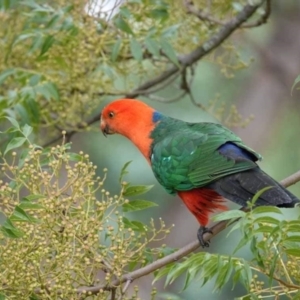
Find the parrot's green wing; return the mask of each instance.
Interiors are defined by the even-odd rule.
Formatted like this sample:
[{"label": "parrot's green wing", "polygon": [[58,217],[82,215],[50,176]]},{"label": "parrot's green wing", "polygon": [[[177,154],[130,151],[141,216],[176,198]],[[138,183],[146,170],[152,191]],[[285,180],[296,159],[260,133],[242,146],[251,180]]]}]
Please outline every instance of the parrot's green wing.
[{"label": "parrot's green wing", "polygon": [[[153,171],[157,179],[166,189],[170,193],[175,193],[175,191],[182,191],[204,186],[215,180],[228,175],[254,168],[258,165],[254,162],[262,157],[250,148],[243,144],[242,140],[229,130],[219,124],[209,123],[188,123],[170,118],[166,118],[161,120],[151,134],[153,140],[151,156],[151,162]],[[221,146],[228,142],[232,143],[247,151],[254,159],[235,159],[221,154],[218,150]]]}]

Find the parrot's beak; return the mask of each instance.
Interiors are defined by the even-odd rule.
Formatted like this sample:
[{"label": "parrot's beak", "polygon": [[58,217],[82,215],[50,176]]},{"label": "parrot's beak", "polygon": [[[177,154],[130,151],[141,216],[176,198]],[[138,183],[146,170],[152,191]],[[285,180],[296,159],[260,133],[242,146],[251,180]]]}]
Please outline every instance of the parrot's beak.
[{"label": "parrot's beak", "polygon": [[100,116],[100,127],[102,132],[105,137],[107,137],[107,135],[112,134],[116,133],[114,131],[110,129],[109,125],[105,123],[105,122]]},{"label": "parrot's beak", "polygon": [[103,127],[105,128],[101,128],[102,130],[103,135],[104,135],[106,138],[109,133],[110,135],[109,128],[108,126]]},{"label": "parrot's beak", "polygon": [[107,134],[105,130],[102,130],[103,135],[106,137],[107,137]]}]

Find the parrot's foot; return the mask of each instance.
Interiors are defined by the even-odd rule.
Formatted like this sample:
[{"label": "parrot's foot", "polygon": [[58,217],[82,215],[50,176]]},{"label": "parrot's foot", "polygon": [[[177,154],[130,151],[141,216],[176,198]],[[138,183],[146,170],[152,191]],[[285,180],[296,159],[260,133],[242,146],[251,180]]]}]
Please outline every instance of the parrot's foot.
[{"label": "parrot's foot", "polygon": [[209,247],[209,242],[204,241],[203,236],[206,233],[212,233],[210,234],[214,233],[208,228],[204,226],[200,226],[199,230],[198,228],[197,236],[200,244],[203,248],[208,247]]}]

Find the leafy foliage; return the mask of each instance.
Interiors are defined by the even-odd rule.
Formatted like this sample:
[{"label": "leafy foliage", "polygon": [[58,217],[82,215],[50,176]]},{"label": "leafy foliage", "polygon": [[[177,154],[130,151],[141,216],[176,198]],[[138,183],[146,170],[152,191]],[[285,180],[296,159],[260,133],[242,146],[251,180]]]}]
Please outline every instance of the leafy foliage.
[{"label": "leafy foliage", "polygon": [[[111,196],[104,188],[106,169],[102,178],[95,176],[96,167],[89,159],[88,155],[83,153],[75,154],[69,152],[70,144],[63,144],[55,147],[42,149],[28,142],[29,150],[20,154],[23,160],[21,164],[16,152],[12,152],[12,161],[8,162],[4,157],[1,166],[1,181],[0,196],[2,203],[3,220],[0,230],[1,277],[0,293],[7,298],[21,296],[25,299],[33,298],[42,299],[56,296],[76,299],[80,296],[79,287],[101,284],[104,286],[127,272],[127,268],[153,261],[161,250],[148,247],[149,242],[162,240],[168,232],[162,220],[158,226],[152,221],[149,225],[129,219],[121,212],[133,211],[150,208],[156,204],[143,200],[128,201],[126,191],[130,191],[130,196],[140,194],[149,190],[149,187],[138,186],[129,188],[125,183],[121,185],[120,195]],[[11,119],[12,124],[27,137],[32,128],[27,125],[20,129],[15,121]],[[22,145],[9,143],[5,152]],[[107,295],[102,290],[96,299],[106,299]]]},{"label": "leafy foliage", "polygon": [[[300,219],[286,221],[279,218],[282,214],[281,210],[275,207],[257,207],[247,213],[236,211],[231,211],[222,213],[216,216],[214,220],[227,220],[233,218],[240,218],[238,222],[231,228],[230,233],[237,230],[241,231],[242,237],[233,252],[232,256],[228,256],[220,254],[213,254],[202,252],[193,254],[185,258],[183,262],[179,263],[174,263],[160,270],[155,277],[155,281],[166,276],[166,285],[173,282],[182,275],[185,275],[185,279],[183,289],[186,289],[194,280],[200,280],[204,285],[214,279],[215,283],[214,286],[215,290],[219,290],[224,287],[226,283],[231,282],[234,286],[239,282],[243,284],[249,293],[238,299],[261,299],[261,297],[273,299],[282,295],[289,295],[290,299],[295,299],[299,296],[300,280],[300,275],[299,271],[300,263],[300,236],[299,232],[300,224]],[[236,254],[243,246],[251,249],[251,260],[240,257]]]},{"label": "leafy foliage", "polygon": [[[60,134],[61,130],[81,130],[87,126],[87,121],[105,96],[125,94],[132,90],[138,77],[140,82],[162,71],[172,64],[178,65],[178,54],[187,53],[209,36],[218,30],[217,26],[196,23],[193,15],[186,14],[183,3],[176,1],[154,1],[150,0],[132,1],[121,7],[111,22],[95,16],[86,1],[71,1],[59,0],[51,2],[32,0],[0,1],[0,25],[2,29],[0,35],[0,116],[9,116],[18,120],[21,125],[30,124],[36,132],[42,127],[47,129],[48,135]],[[223,52],[207,59],[222,66],[222,70],[232,69],[231,75],[234,70],[247,66],[240,57],[234,59],[236,51],[234,46],[226,44]],[[223,1],[214,1],[210,9],[221,19],[236,14],[239,10]]]}]

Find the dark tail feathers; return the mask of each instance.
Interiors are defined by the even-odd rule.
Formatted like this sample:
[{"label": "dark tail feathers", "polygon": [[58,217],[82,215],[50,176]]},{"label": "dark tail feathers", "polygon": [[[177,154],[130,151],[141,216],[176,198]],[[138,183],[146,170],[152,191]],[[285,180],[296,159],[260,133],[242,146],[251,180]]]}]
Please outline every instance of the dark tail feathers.
[{"label": "dark tail feathers", "polygon": [[211,188],[224,197],[240,205],[245,206],[247,205],[247,201],[251,200],[256,193],[266,187],[272,187],[265,191],[257,200],[256,205],[269,205],[281,207],[294,207],[300,200],[259,168],[259,167],[249,170],[226,176],[210,184],[206,188]]}]

